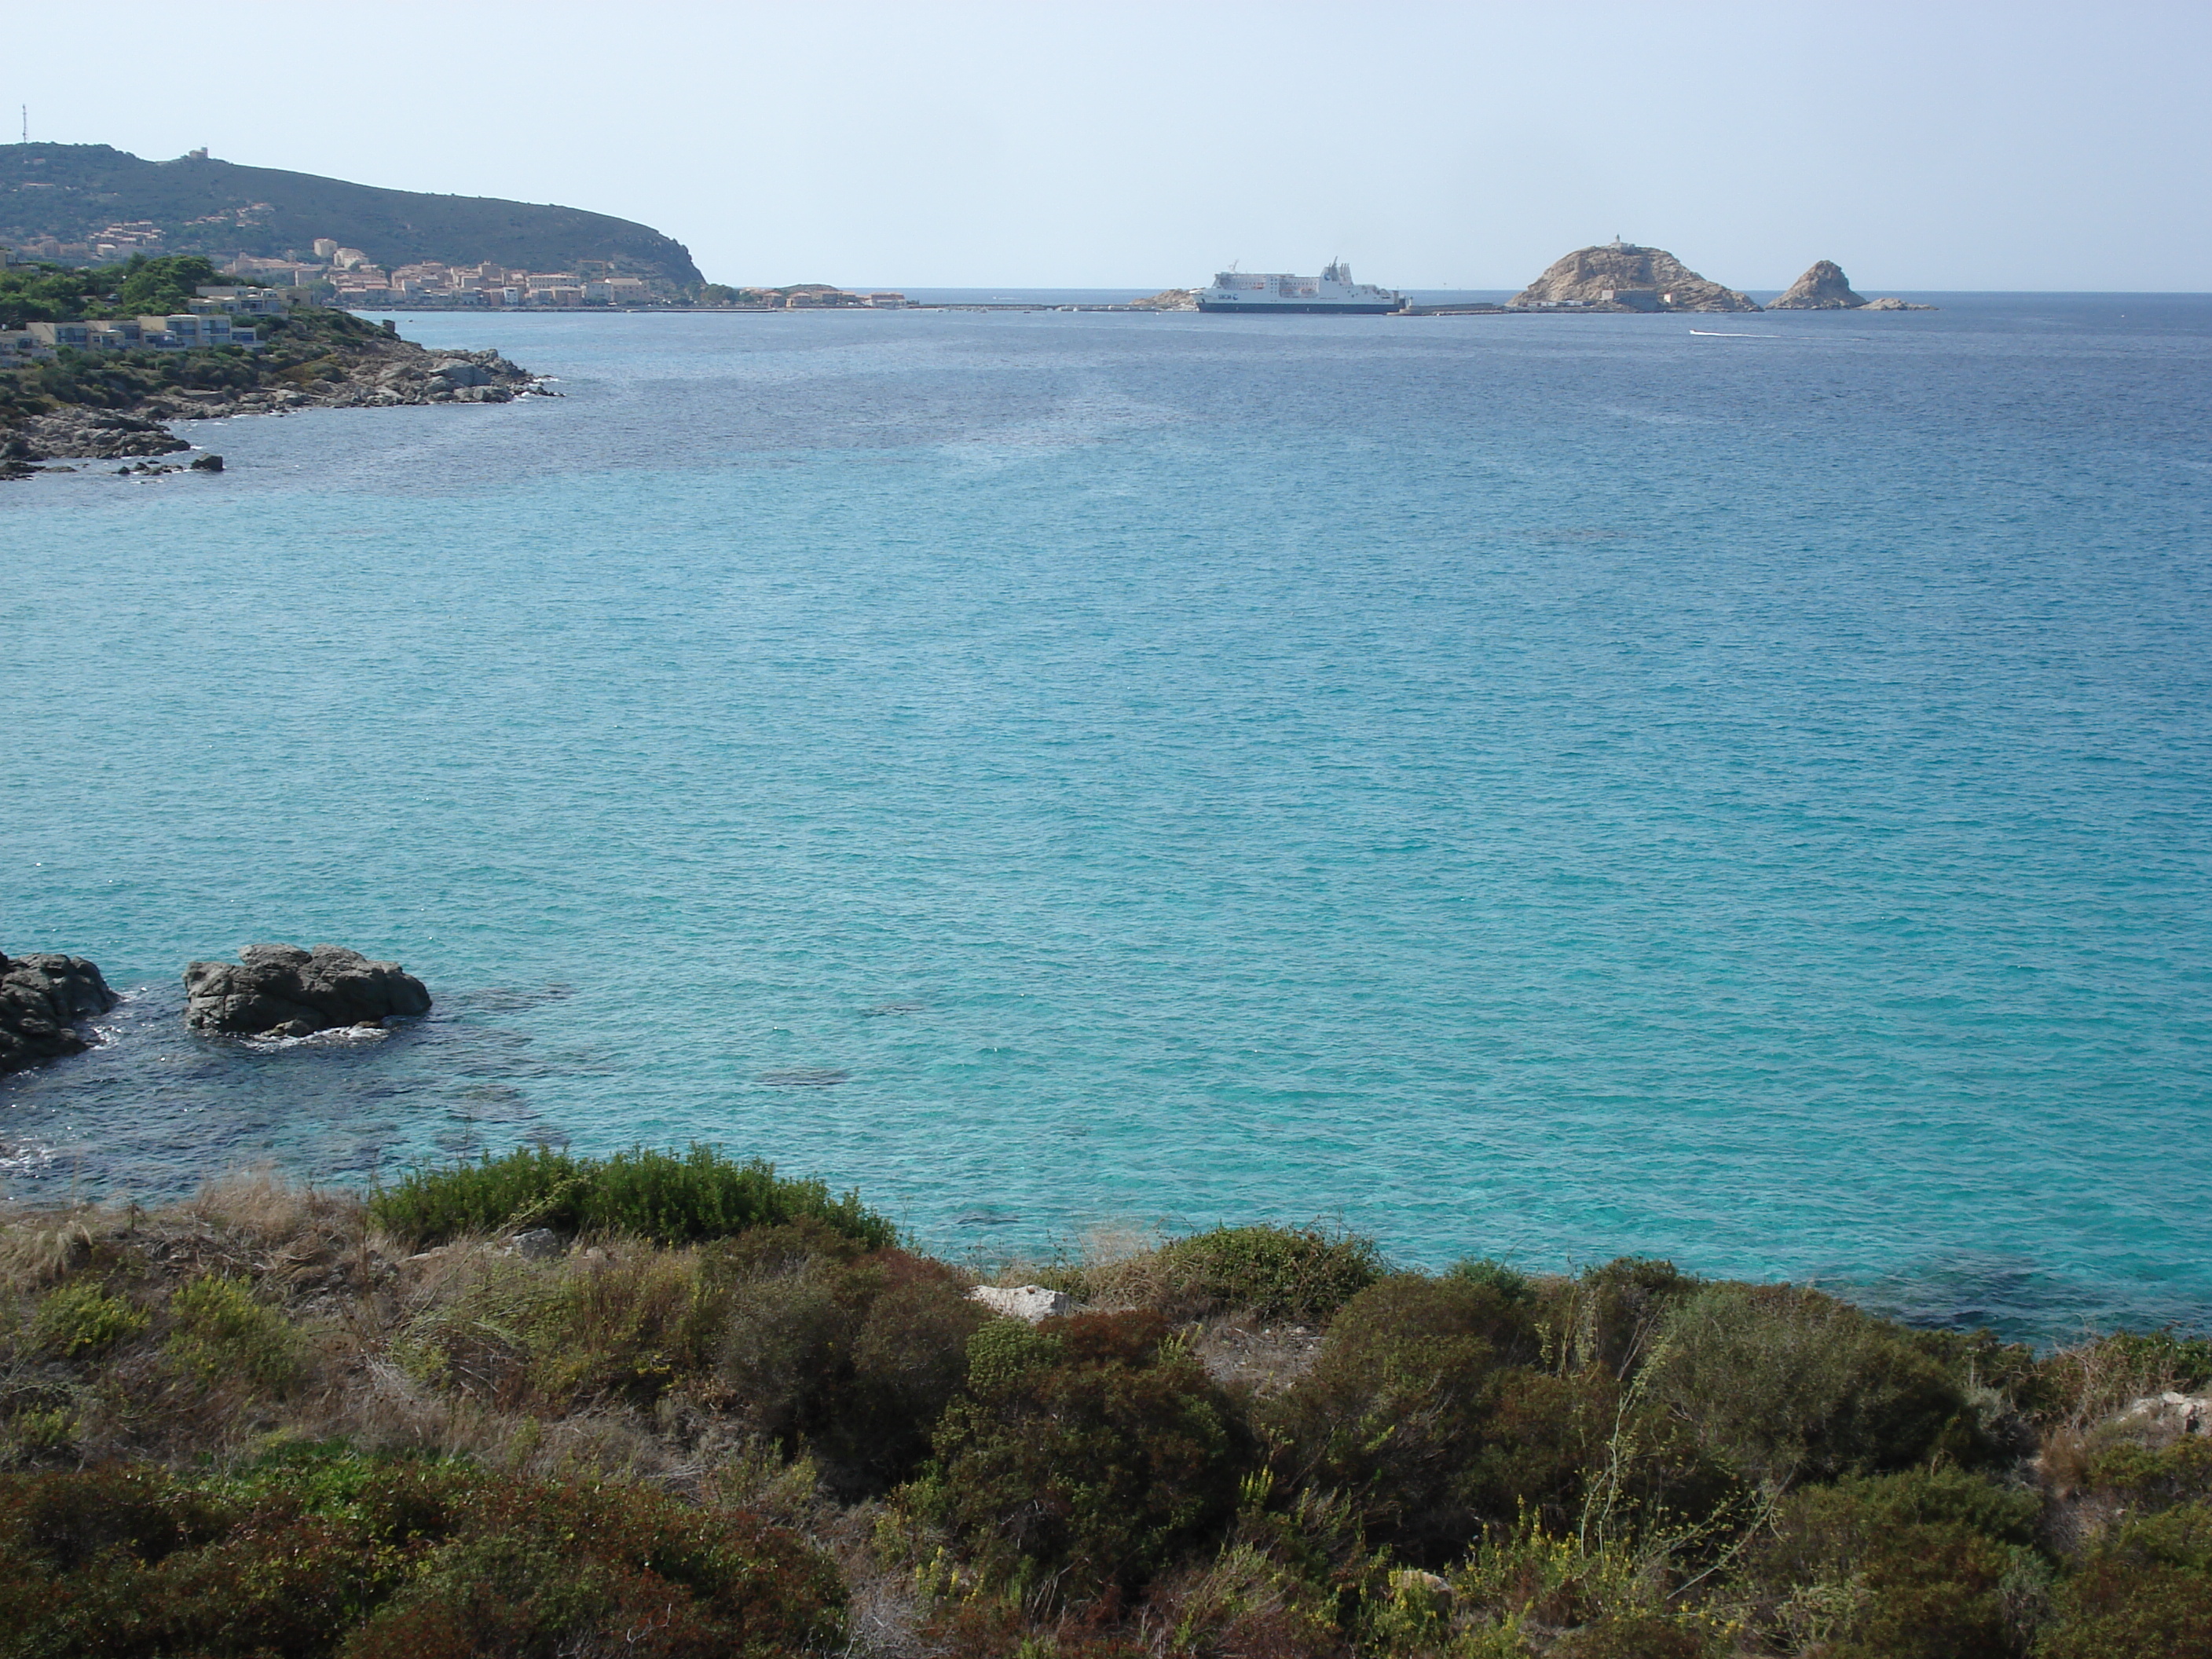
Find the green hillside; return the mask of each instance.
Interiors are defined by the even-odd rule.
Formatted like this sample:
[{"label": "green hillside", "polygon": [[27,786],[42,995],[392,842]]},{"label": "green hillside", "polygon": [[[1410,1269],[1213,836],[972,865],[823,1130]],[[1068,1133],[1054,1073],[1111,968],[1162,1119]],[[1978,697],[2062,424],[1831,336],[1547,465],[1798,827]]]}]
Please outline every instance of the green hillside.
[{"label": "green hillside", "polygon": [[377,263],[391,265],[421,260],[465,264],[488,260],[523,270],[568,270],[580,261],[605,261],[617,273],[695,285],[703,280],[685,246],[642,224],[566,207],[385,189],[298,173],[242,166],[199,156],[152,162],[104,145],[33,143],[0,146],[0,242],[19,242],[43,237],[83,242],[111,223],[145,220],[163,229],[165,252],[279,258],[326,237],[364,251]]}]

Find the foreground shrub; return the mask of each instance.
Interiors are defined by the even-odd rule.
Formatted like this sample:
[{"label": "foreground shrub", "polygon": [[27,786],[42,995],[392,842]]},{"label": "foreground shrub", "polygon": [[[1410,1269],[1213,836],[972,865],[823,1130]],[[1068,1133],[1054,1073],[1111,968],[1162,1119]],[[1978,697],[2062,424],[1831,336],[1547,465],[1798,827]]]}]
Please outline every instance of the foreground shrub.
[{"label": "foreground shrub", "polygon": [[1172,1241],[1135,1266],[1153,1280],[1146,1301],[1171,1317],[1189,1318],[1224,1312],[1243,1312],[1264,1318],[1322,1323],[1379,1277],[1383,1268],[1375,1243],[1360,1237],[1332,1235],[1317,1230],[1255,1225],[1222,1228]]},{"label": "foreground shrub", "polygon": [[1801,1475],[1817,1478],[1905,1468],[1941,1450],[1967,1462],[1980,1461],[1987,1451],[1960,1384],[1899,1331],[1819,1292],[1784,1285],[1719,1285],[1699,1290],[1679,1304],[1666,1322],[1645,1382],[1654,1397],[1695,1431],[1704,1446],[1747,1480],[1778,1487]]},{"label": "foreground shrub", "polygon": [[1610,1378],[1560,1378],[1527,1369],[1540,1350],[1529,1306],[1489,1284],[1403,1276],[1383,1279],[1352,1299],[1338,1315],[1310,1372],[1258,1409],[1279,1444],[1277,1473],[1287,1484],[1343,1493],[1357,1508],[1371,1535],[1417,1561],[1435,1565],[1457,1555],[1486,1518],[1512,1522],[1519,1505],[1561,1501],[1577,1480],[1588,1437],[1610,1428]]},{"label": "foreground shrub", "polygon": [[985,1583],[1031,1594],[1045,1604],[1080,1603],[1140,1586],[1182,1553],[1217,1533],[1230,1518],[1250,1445],[1231,1405],[1181,1346],[1169,1341],[1166,1321],[1152,1313],[1076,1316],[1032,1330],[1012,1321],[993,1321],[971,1340],[970,1392],[951,1406],[935,1437],[933,1464],[901,1498],[907,1513],[947,1533],[960,1555]]},{"label": "foreground shrub", "polygon": [[416,1170],[370,1201],[371,1218],[395,1237],[422,1247],[468,1234],[543,1225],[571,1233],[591,1231],[625,1233],[667,1244],[738,1235],[752,1229],[811,1218],[869,1248],[886,1248],[896,1240],[893,1224],[861,1205],[856,1192],[834,1199],[820,1182],[782,1178],[763,1159],[739,1164],[696,1144],[683,1155],[638,1148],[600,1161],[539,1146],[444,1169]]},{"label": "foreground shrub", "polygon": [[169,1307],[175,1323],[165,1349],[171,1360],[208,1387],[234,1382],[279,1395],[297,1382],[302,1368],[304,1342],[281,1311],[257,1300],[248,1282],[226,1275],[210,1274],[191,1280],[173,1295]]},{"label": "foreground shrub", "polygon": [[38,1346],[67,1360],[100,1353],[145,1329],[150,1320],[147,1314],[131,1302],[111,1295],[89,1280],[76,1280],[59,1286],[42,1298],[32,1323],[32,1338]]},{"label": "foreground shrub", "polygon": [[2057,1617],[2035,1650],[2037,1659],[2212,1659],[2212,1503],[2199,1501],[2129,1524],[2097,1547],[2056,1598]]},{"label": "foreground shrub", "polygon": [[230,1480],[109,1468],[64,1474],[0,1476],[0,1653],[10,1659],[103,1659],[162,1655],[410,1656],[410,1659],[617,1652],[666,1656],[781,1656],[817,1651],[840,1632],[840,1595],[832,1568],[788,1534],[745,1516],[694,1509],[644,1490],[505,1479],[449,1463],[387,1464],[337,1452],[280,1462]]},{"label": "foreground shrub", "polygon": [[840,1259],[808,1251],[760,1253],[750,1266],[732,1266],[722,1290],[722,1324],[712,1373],[717,1397],[744,1415],[753,1431],[793,1449],[807,1445],[821,1457],[831,1486],[848,1495],[880,1491],[912,1474],[928,1450],[931,1431],[967,1377],[969,1340],[990,1318],[988,1311],[965,1298],[961,1281],[945,1266],[894,1249]]},{"label": "foreground shrub", "polygon": [[1828,1641],[1837,1659],[2012,1659],[2022,1647],[2021,1610],[2049,1575],[2032,1547],[2041,1509],[2039,1497],[1954,1470],[1851,1479],[1792,1493],[1774,1511],[1770,1530],[1749,1553],[1743,1578],[1759,1603],[1751,1618],[1795,1652],[1801,1644]]},{"label": "foreground shrub", "polygon": [[842,1588],[833,1566],[793,1536],[746,1515],[698,1511],[638,1488],[491,1483],[470,1494],[452,1536],[428,1553],[393,1596],[341,1650],[345,1659],[517,1659],[599,1652],[653,1659],[759,1659],[822,1651],[842,1634]]}]

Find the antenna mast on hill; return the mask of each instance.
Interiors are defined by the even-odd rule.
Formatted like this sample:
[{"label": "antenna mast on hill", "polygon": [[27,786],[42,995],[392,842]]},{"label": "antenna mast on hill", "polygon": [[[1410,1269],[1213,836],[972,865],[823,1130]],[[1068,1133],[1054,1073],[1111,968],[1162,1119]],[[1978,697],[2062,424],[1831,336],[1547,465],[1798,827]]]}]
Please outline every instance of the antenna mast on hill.
[{"label": "antenna mast on hill", "polygon": [[21,142],[27,145],[28,142],[27,124],[27,104],[21,106]]}]

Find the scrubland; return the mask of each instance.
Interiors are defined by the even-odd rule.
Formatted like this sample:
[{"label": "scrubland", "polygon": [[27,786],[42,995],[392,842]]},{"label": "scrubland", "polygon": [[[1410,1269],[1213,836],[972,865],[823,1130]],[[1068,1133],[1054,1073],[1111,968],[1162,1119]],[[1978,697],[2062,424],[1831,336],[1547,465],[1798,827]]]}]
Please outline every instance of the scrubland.
[{"label": "scrubland", "polygon": [[1702,1281],[1645,1259],[1537,1279],[1477,1261],[1435,1277],[1395,1271],[1371,1243],[1318,1230],[1242,1227],[1018,1265],[1001,1278],[1068,1291],[1075,1311],[1031,1327],[968,1298],[974,1270],[909,1251],[861,1201],[702,1152],[588,1162],[539,1152],[418,1176],[369,1199],[241,1176],[172,1207],[5,1214],[0,1241],[0,1656],[1021,1656],[1023,1659],[1474,1659],[1535,1654],[1563,1659],[2179,1659],[2212,1653],[2212,1443],[2175,1408],[2130,1408],[2212,1380],[2212,1345],[2171,1333],[2096,1337],[2041,1356],[1982,1334],[1905,1329],[1801,1286]]}]

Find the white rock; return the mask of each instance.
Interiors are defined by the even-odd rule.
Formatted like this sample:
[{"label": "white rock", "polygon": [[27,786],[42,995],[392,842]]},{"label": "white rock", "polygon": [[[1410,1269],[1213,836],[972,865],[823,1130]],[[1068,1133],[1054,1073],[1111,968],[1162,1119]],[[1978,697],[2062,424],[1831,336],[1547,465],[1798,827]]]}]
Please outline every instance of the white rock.
[{"label": "white rock", "polygon": [[1067,1314],[1072,1304],[1067,1294],[1034,1285],[1007,1289],[992,1286],[977,1286],[968,1291],[968,1297],[1001,1315],[1035,1323],[1046,1318]]},{"label": "white rock", "polygon": [[2212,1395],[2189,1395],[2168,1390],[2161,1395],[2137,1399],[2117,1416],[2121,1422],[2142,1425],[2154,1441],[2212,1431]]}]

